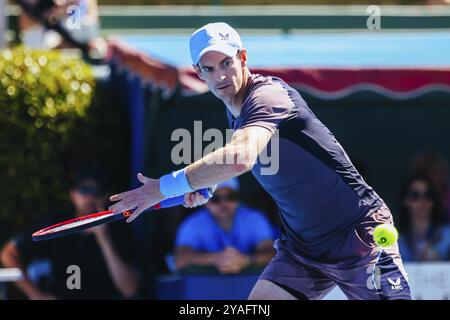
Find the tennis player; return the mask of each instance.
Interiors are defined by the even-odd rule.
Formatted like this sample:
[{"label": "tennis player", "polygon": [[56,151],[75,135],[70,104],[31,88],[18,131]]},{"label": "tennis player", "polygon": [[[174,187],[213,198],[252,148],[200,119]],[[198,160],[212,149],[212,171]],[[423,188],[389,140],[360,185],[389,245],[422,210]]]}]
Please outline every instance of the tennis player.
[{"label": "tennis player", "polygon": [[[137,217],[142,211],[166,198],[184,194],[187,206],[196,206],[204,203],[205,199],[193,191],[233,178],[251,170],[257,180],[273,198],[279,207],[283,228],[280,238],[273,243],[278,252],[261,275],[250,295],[249,299],[321,299],[337,285],[349,299],[411,299],[409,286],[397,245],[384,249],[375,245],[372,236],[373,230],[378,224],[387,223],[394,224],[391,212],[379,195],[367,184],[355,168],[342,147],[327,127],[315,116],[299,93],[279,78],[251,73],[247,66],[247,53],[237,32],[226,23],[210,23],[193,33],[190,40],[190,52],[194,67],[201,79],[205,81],[212,93],[226,104],[228,118],[233,134],[231,141],[224,146],[182,169],[155,179],[148,178],[139,173],[137,178],[144,184],[139,188],[112,196],[110,201],[120,201],[109,208],[116,212],[137,208],[129,221]],[[265,175],[261,155],[265,148],[269,148],[276,138],[278,145],[278,171]]]}]

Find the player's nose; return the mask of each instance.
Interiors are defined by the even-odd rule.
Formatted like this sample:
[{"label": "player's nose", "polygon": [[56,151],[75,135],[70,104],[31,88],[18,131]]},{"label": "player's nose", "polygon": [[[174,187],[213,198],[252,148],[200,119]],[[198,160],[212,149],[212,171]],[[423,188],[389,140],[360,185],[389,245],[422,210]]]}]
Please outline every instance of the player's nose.
[{"label": "player's nose", "polygon": [[222,83],[227,79],[226,74],[225,72],[221,70],[217,70],[216,75],[216,86],[218,86]]}]

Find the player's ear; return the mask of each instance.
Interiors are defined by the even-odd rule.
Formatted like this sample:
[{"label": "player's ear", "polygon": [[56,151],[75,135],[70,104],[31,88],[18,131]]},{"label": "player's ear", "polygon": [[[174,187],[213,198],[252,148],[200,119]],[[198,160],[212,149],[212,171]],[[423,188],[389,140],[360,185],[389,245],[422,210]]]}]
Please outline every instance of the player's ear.
[{"label": "player's ear", "polygon": [[242,67],[244,67],[248,64],[246,64],[247,60],[247,54],[246,49],[242,48],[244,49],[241,49],[239,53],[241,62],[242,63]]},{"label": "player's ear", "polygon": [[204,78],[202,76],[201,71],[198,64],[192,66],[194,67],[194,68],[197,73],[198,77],[202,80],[204,80]]}]

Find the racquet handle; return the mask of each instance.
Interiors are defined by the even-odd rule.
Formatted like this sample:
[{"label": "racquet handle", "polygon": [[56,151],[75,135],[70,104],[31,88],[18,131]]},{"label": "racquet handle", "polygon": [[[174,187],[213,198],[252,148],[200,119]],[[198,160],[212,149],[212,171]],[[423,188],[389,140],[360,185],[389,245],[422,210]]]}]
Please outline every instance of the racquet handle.
[{"label": "racquet handle", "polygon": [[[155,205],[143,211],[144,213],[155,210],[173,207],[184,204],[184,195],[178,196],[166,199]],[[136,208],[134,208],[115,215],[113,221],[119,220],[130,217],[136,209]],[[200,192],[206,199],[210,199],[213,194],[212,188],[204,188],[192,192]],[[107,213],[111,213],[110,209]]]},{"label": "racquet handle", "polygon": [[[184,195],[180,195],[175,197],[166,199],[162,201],[158,204],[150,208],[149,210],[153,210],[157,209],[166,208],[172,207],[180,205],[184,203]],[[211,188],[204,188],[193,192],[198,192],[204,196],[207,199],[211,198],[212,194],[212,192]]]}]

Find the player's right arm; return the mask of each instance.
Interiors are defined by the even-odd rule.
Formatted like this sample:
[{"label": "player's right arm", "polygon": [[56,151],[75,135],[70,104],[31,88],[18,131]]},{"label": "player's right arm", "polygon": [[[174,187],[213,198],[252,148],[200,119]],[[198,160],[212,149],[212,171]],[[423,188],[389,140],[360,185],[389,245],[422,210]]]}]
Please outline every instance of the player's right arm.
[{"label": "player's right arm", "polygon": [[[270,131],[264,128],[256,126],[251,126],[246,128],[235,131],[231,141],[224,147],[213,152],[186,168],[187,179],[191,187],[197,190],[199,185],[208,185],[211,181],[215,181],[219,178],[223,181],[236,177],[250,170],[256,161],[258,155],[261,151],[266,146],[272,135]],[[200,194],[195,192],[185,193],[185,207],[196,207],[204,204],[208,201]],[[215,178],[210,179],[211,176]]]},{"label": "player's right arm", "polygon": [[220,182],[228,180],[243,174],[252,169],[260,152],[266,147],[272,136],[272,132],[264,128],[257,126],[250,126],[235,131],[230,142],[223,147],[209,154],[190,165],[186,169],[186,174],[188,182],[192,189],[196,190],[220,183]]},{"label": "player's right arm", "polygon": [[127,220],[129,223],[138,216],[147,208],[160,202],[165,199],[192,192],[199,189],[210,187],[222,182],[238,176],[250,170],[256,162],[258,155],[267,145],[273,133],[272,131],[260,126],[255,125],[243,128],[235,131],[233,135],[232,140],[223,147],[216,150],[183,169],[164,176],[159,179],[151,179],[146,177],[139,173],[138,178],[143,184],[141,187],[125,192],[111,196],[110,201],[120,201],[108,208],[114,213],[118,213],[135,208],[137,208]]}]

